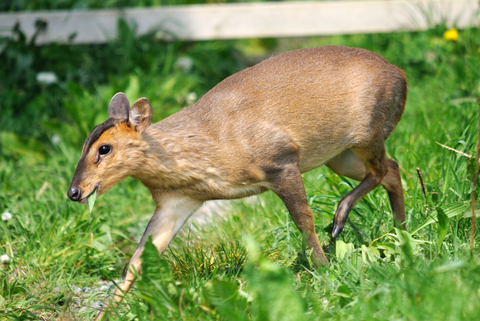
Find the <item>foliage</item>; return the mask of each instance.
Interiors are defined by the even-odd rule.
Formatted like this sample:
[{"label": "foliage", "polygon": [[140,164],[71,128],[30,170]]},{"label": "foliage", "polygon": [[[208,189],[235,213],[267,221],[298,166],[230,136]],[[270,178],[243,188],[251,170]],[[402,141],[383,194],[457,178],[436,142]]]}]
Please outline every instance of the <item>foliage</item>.
[{"label": "foliage", "polygon": [[[19,0],[0,0],[0,11],[21,11],[44,10],[53,10],[86,9],[98,9],[117,8],[140,7],[147,7],[171,5],[203,4],[206,1],[194,0],[143,0],[139,1],[131,0],[111,0],[107,1],[79,0],[62,0],[58,1],[44,0],[31,1]],[[207,3],[221,3],[244,2],[260,2],[257,0],[208,0]]]},{"label": "foliage", "polygon": [[[36,46],[32,43],[27,43],[24,35],[18,27],[14,31],[16,37],[3,39],[3,47],[0,51],[0,59],[6,63],[0,70],[0,77],[6,81],[0,86],[1,113],[0,128],[5,131],[45,140],[45,131],[53,135],[57,126],[59,133],[70,130],[61,123],[67,120],[76,123],[76,131],[68,135],[70,142],[79,144],[94,125],[106,117],[106,109],[97,109],[99,105],[106,105],[115,92],[124,90],[129,97],[147,96],[153,101],[156,120],[163,118],[175,112],[195,99],[189,98],[193,92],[193,97],[199,96],[226,77],[244,67],[235,57],[235,50],[227,43],[202,43],[190,44],[175,42],[165,42],[153,32],[136,38],[136,25],[130,26],[123,20],[118,20],[119,39],[105,45],[92,45],[80,46],[62,45]],[[39,79],[39,75],[46,71],[53,73],[58,80],[51,83],[42,83]],[[187,66],[177,63],[182,60],[187,62]],[[211,53],[210,57],[205,57],[205,52]]]},{"label": "foliage", "polygon": [[[473,28],[459,31],[455,40],[445,39],[446,26],[438,25],[425,32],[326,37],[318,38],[185,43],[163,41],[154,33],[137,37],[134,26],[119,20],[120,38],[105,45],[77,46],[58,44],[43,46],[27,43],[19,29],[15,39],[1,39],[0,60],[5,62],[0,71],[0,210],[12,213],[12,219],[0,222],[0,255],[7,254],[12,261],[0,265],[0,319],[32,320],[61,318],[90,319],[96,315],[94,304],[103,298],[98,291],[77,291],[78,287],[95,289],[99,280],[118,281],[154,209],[146,189],[130,178],[97,200],[93,213],[67,200],[65,195],[80,153],[81,144],[93,126],[105,120],[109,99],[118,91],[124,91],[131,101],[145,95],[153,104],[155,122],[192,102],[224,78],[258,59],[274,52],[319,45],[339,44],[360,47],[375,51],[404,70],[409,80],[409,97],[403,118],[387,143],[387,155],[400,163],[406,201],[408,233],[394,230],[387,194],[379,188],[373,191],[356,206],[350,216],[351,222],[336,241],[330,239],[328,232],[336,204],[356,183],[321,168],[304,175],[309,201],[316,217],[317,231],[331,261],[331,266],[313,271],[298,252],[301,248],[301,237],[279,199],[271,192],[246,201],[235,201],[227,213],[220,214],[208,224],[187,223],[161,259],[150,241],[144,253],[143,275],[121,305],[110,313],[119,320],[177,319],[188,320],[326,320],[472,320],[479,319],[479,250],[469,251],[471,186],[475,161],[440,146],[437,142],[473,156],[477,140],[478,100],[480,96],[480,30]],[[40,72],[53,72],[58,80],[48,84],[37,81]],[[16,3],[22,8],[23,2],[8,2],[7,10],[15,10]],[[416,171],[417,166],[423,177],[425,195]],[[31,2],[32,10],[40,2]]]}]

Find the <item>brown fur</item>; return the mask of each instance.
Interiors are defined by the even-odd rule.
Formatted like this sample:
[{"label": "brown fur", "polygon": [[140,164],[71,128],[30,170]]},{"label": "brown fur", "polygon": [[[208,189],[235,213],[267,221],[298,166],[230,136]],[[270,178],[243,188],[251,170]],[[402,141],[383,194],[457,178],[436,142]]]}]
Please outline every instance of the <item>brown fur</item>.
[{"label": "brown fur", "polygon": [[[151,126],[151,106],[145,98],[139,99],[125,116],[128,101],[123,94],[116,94],[109,107],[110,118],[126,118],[107,130],[83,152],[73,179],[69,196],[76,190],[87,197],[96,188],[101,195],[128,175],[138,179],[150,189],[157,208],[131,261],[131,267],[140,270],[140,257],[146,237],[152,234],[154,243],[161,253],[189,216],[205,201],[215,199],[235,199],[272,190],[282,199],[309,247],[313,248],[313,259],[317,266],[329,264],[314,230],[313,215],[308,204],[300,174],[325,164],[335,172],[362,182],[342,199],[335,215],[333,237],[340,233],[351,209],[364,195],[380,184],[387,190],[397,222],[403,226],[405,219],[402,187],[397,163],[385,158],[384,143],[400,119],[405,105],[407,87],[404,73],[381,57],[366,50],[334,46],[291,51],[274,57],[225,79],[195,104]],[[116,295],[117,301],[121,301],[122,293],[130,288],[134,275],[129,271],[126,276],[126,281]],[[99,156],[98,148],[106,143],[113,148],[109,155]]]}]

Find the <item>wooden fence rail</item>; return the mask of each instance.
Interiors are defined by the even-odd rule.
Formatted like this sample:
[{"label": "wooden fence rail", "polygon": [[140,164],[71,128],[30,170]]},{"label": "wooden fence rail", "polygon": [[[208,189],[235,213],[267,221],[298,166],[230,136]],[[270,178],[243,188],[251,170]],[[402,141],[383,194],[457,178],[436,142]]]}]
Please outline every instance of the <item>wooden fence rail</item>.
[{"label": "wooden fence rail", "polygon": [[34,36],[36,23],[40,22],[46,28],[38,35],[36,43],[43,44],[54,42],[67,42],[76,44],[95,43],[103,43],[117,36],[117,20],[122,17],[128,22],[136,25],[138,35],[153,30],[158,30],[166,35],[173,34],[176,38],[186,40],[202,40],[326,35],[389,32],[408,30],[423,30],[434,24],[446,21],[448,25],[454,25],[460,28],[473,24],[478,25],[479,0],[371,0],[366,1],[276,2],[172,6],[110,10],[95,10],[47,11],[12,13],[0,13],[0,35],[9,36],[14,25],[18,23],[28,38]]}]

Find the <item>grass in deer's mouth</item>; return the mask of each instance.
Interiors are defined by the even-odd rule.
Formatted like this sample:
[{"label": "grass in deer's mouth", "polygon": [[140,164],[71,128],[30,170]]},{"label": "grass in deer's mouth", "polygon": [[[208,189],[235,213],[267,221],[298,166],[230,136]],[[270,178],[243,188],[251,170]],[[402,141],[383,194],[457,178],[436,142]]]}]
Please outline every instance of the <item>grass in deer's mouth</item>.
[{"label": "grass in deer's mouth", "polygon": [[93,209],[97,196],[97,189],[96,189],[87,197],[88,199],[89,212],[91,213]]}]

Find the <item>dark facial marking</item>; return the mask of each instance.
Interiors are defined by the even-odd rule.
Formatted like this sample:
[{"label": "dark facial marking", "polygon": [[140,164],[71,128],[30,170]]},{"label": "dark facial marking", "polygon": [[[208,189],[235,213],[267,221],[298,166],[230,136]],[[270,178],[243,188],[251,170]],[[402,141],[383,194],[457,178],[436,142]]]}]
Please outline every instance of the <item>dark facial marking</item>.
[{"label": "dark facial marking", "polygon": [[105,131],[113,127],[118,124],[123,122],[127,123],[127,120],[122,119],[110,118],[103,123],[94,127],[94,128],[90,134],[85,141],[83,150],[83,154],[86,154],[90,148],[99,138]]}]

